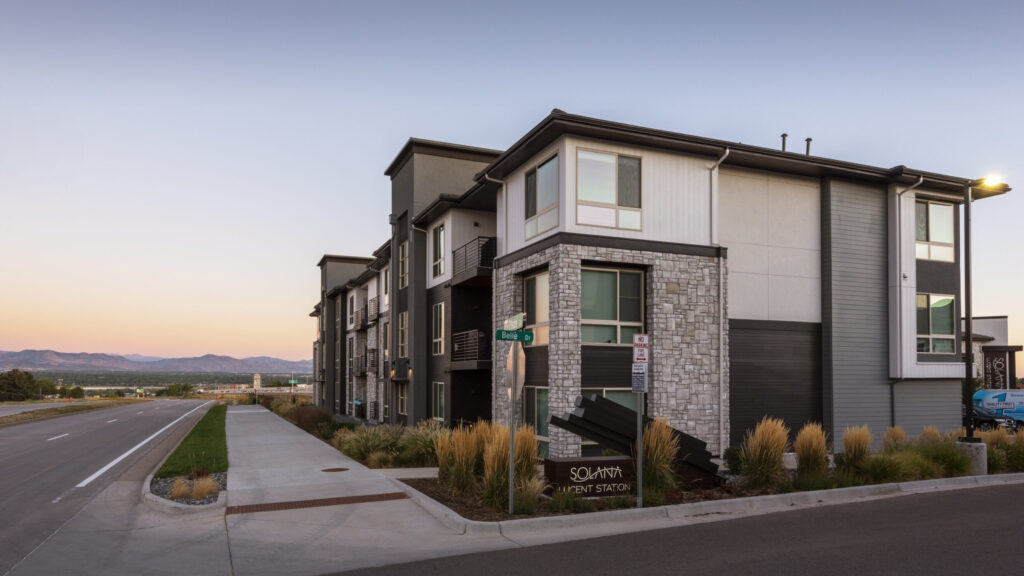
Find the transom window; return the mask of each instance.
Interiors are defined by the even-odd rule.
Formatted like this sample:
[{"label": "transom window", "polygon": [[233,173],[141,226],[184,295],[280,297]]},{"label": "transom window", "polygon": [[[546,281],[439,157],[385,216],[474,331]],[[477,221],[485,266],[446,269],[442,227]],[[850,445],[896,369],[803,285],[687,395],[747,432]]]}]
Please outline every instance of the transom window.
[{"label": "transom window", "polygon": [[916,255],[917,259],[953,262],[955,257],[954,244],[954,205],[928,201],[917,201],[915,207],[915,217]]},{"label": "transom window", "polygon": [[524,330],[532,332],[534,336],[533,346],[547,345],[549,340],[549,273],[545,272],[524,278],[524,301],[526,317],[526,323]]},{"label": "transom window", "polygon": [[592,268],[585,268],[581,270],[582,279],[581,302],[581,339],[583,344],[611,344],[632,345],[633,334],[643,332],[643,273],[639,271]]},{"label": "transom window", "polygon": [[432,354],[436,356],[444,354],[444,303],[442,302],[432,306]]},{"label": "transom window", "polygon": [[445,382],[432,382],[432,402],[431,415],[433,419],[443,421],[445,418]]},{"label": "transom window", "polygon": [[556,155],[526,174],[525,195],[525,238],[528,239],[553,228],[557,226],[558,220],[558,185],[559,173],[558,158]]},{"label": "transom window", "polygon": [[408,241],[400,243],[398,257],[399,261],[398,284],[399,289],[405,289],[408,285],[409,268],[408,255]]},{"label": "transom window", "polygon": [[408,311],[398,313],[398,358],[408,358],[408,332],[407,328],[408,324]]},{"label": "transom window", "polygon": [[955,297],[951,295],[923,294],[916,294],[917,333],[917,352],[921,353],[944,354],[955,354]]},{"label": "transom window", "polygon": [[642,225],[641,204],[640,158],[580,149],[577,152],[577,224],[636,230],[641,230]]},{"label": "transom window", "polygon": [[433,250],[432,269],[433,277],[437,277],[444,274],[444,240],[445,234],[444,225],[442,224],[433,229],[432,238]]}]

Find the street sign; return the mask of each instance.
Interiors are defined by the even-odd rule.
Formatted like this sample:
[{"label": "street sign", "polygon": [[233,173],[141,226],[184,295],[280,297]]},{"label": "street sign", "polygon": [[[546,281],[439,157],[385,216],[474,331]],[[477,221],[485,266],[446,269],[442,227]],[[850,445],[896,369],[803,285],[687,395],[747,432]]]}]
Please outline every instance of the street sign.
[{"label": "street sign", "polygon": [[648,364],[634,363],[632,367],[631,377],[632,391],[636,393],[644,393],[648,392]]},{"label": "street sign", "polygon": [[294,379],[288,381],[289,384],[298,384],[298,380]]},{"label": "street sign", "polygon": [[645,334],[633,334],[633,360],[634,364],[648,364],[649,360],[650,346],[649,335]]},{"label": "street sign", "polygon": [[503,329],[511,331],[519,330],[525,325],[525,321],[526,313],[520,313],[506,319],[504,322]]},{"label": "street sign", "polygon": [[534,341],[534,335],[532,332],[511,330],[496,330],[496,339],[500,341],[509,341],[531,343]]}]

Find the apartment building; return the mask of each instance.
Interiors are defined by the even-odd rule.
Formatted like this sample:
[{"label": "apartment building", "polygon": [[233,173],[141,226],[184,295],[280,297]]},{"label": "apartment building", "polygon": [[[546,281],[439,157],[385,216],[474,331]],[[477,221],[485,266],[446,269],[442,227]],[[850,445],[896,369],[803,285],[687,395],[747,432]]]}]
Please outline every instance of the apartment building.
[{"label": "apartment building", "polygon": [[[526,385],[514,418],[536,426],[546,454],[570,457],[595,450],[571,433],[548,426],[548,415],[571,412],[576,395],[595,393],[636,408],[636,396],[629,391],[632,334],[648,333],[651,344],[650,390],[644,401],[648,415],[666,417],[674,427],[705,440],[717,455],[765,415],[782,417],[794,430],[807,421],[820,421],[835,439],[846,426],[866,424],[879,431],[897,423],[913,434],[928,424],[947,429],[960,426],[963,363],[954,343],[960,338],[960,206],[968,179],[905,168],[881,168],[588,118],[555,110],[504,152],[411,139],[385,172],[392,180],[392,308],[391,421],[411,423],[430,417],[452,424],[486,414],[503,422],[509,413],[504,361],[510,344],[493,340],[493,326],[520,312],[536,339],[526,350]],[[1007,192],[1009,187],[975,188],[976,201]]]}]

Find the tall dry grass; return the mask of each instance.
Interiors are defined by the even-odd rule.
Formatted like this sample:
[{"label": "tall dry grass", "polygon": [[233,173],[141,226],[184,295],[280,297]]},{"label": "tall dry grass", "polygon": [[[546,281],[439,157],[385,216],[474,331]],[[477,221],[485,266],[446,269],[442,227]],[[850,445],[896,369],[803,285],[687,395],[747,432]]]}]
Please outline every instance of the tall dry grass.
[{"label": "tall dry grass", "polygon": [[987,431],[977,430],[976,433],[986,445],[991,448],[1000,448],[1009,445],[1011,441],[1010,435],[1006,429],[1000,427]]},{"label": "tall dry grass", "polygon": [[856,469],[862,467],[870,453],[870,449],[873,438],[870,429],[865,425],[857,427],[847,427],[844,431],[843,437],[844,459],[847,466]]},{"label": "tall dry grass", "polygon": [[781,419],[765,416],[756,426],[753,431],[748,431],[741,446],[741,463],[744,481],[752,488],[761,488],[775,486],[785,478],[785,472],[783,464],[783,455],[787,449],[789,429]]},{"label": "tall dry grass", "polygon": [[458,494],[466,494],[471,492],[476,483],[475,467],[478,456],[477,451],[478,443],[471,430],[461,425],[453,431],[451,438],[452,451],[451,464],[447,480],[451,490]]},{"label": "tall dry grass", "polygon": [[918,438],[918,443],[923,444],[933,444],[943,442],[943,436],[935,426],[925,426]]},{"label": "tall dry grass", "polygon": [[193,499],[200,500],[206,498],[219,492],[219,487],[216,481],[211,476],[203,476],[193,481],[192,492]]},{"label": "tall dry grass", "polygon": [[887,453],[896,451],[906,444],[907,437],[903,428],[899,426],[888,427],[882,439],[883,451],[887,452]]},{"label": "tall dry grass", "polygon": [[514,472],[516,485],[524,484],[537,477],[538,447],[534,428],[529,425],[523,425],[516,429],[514,449],[515,455]]},{"label": "tall dry grass", "polygon": [[827,442],[825,434],[820,423],[810,422],[803,426],[796,436],[793,447],[797,457],[797,476],[807,478],[824,476],[828,470],[828,457]]},{"label": "tall dry grass", "polygon": [[679,439],[674,436],[666,418],[659,417],[653,422],[645,427],[642,441],[643,453],[643,482],[645,491],[663,494],[677,487],[677,481],[674,465],[674,461],[679,449]]},{"label": "tall dry grass", "polygon": [[[483,455],[483,475],[480,499],[483,505],[499,510],[507,504],[508,492],[509,440],[507,427],[500,425],[493,425],[490,441],[486,446]],[[505,433],[500,433],[503,428]]]},{"label": "tall dry grass", "polygon": [[171,499],[182,499],[190,497],[192,492],[188,482],[183,478],[176,478],[171,489]]}]

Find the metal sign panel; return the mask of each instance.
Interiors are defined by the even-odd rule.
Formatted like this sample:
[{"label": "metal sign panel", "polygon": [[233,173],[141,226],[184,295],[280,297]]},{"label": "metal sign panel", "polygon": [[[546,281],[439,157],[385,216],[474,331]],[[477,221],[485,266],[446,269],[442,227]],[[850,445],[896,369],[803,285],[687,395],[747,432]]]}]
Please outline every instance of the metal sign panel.
[{"label": "metal sign panel", "polygon": [[506,364],[505,381],[506,387],[509,391],[510,397],[513,401],[517,401],[521,395],[525,378],[525,354],[522,346],[518,343],[512,345],[509,350],[506,360]]},{"label": "metal sign panel", "polygon": [[645,334],[633,334],[633,362],[636,364],[648,364],[649,362],[650,344],[649,335]]},{"label": "metal sign panel", "polygon": [[496,339],[500,341],[507,341],[531,343],[534,341],[534,336],[533,332],[525,331],[501,330],[496,330]]},{"label": "metal sign panel", "polygon": [[636,393],[644,393],[648,392],[648,364],[634,363],[632,366],[632,376],[631,381],[632,387],[632,391]]},{"label": "metal sign panel", "polygon": [[525,325],[525,321],[526,313],[520,313],[506,319],[504,322],[503,329],[511,331],[519,330]]}]

